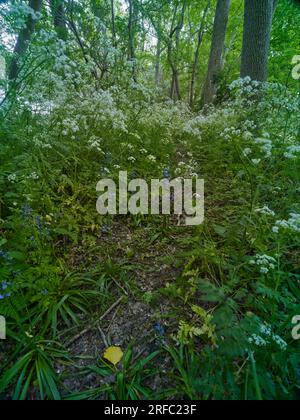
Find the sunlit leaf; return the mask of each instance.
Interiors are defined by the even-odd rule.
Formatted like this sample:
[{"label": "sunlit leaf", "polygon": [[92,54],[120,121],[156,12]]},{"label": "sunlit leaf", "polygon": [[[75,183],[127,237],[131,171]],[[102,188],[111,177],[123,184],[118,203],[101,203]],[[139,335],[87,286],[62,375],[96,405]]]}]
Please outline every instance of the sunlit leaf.
[{"label": "sunlit leaf", "polygon": [[103,356],[104,358],[105,359],[112,363],[115,366],[122,360],[123,356],[123,352],[121,348],[120,347],[112,346],[108,348],[107,348]]}]

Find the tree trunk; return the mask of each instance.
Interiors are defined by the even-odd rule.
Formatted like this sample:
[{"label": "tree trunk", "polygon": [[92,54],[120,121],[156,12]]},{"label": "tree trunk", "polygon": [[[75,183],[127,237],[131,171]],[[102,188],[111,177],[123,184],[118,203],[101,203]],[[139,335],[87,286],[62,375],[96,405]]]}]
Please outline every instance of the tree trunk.
[{"label": "tree trunk", "polygon": [[[26,24],[25,28],[20,31],[16,45],[14,49],[14,54],[9,70],[8,76],[11,81],[16,79],[19,73],[19,64],[21,59],[25,54],[27,50],[31,37],[34,32],[36,24],[36,20],[29,14]],[[42,5],[42,0],[29,0],[29,6],[33,9],[35,13],[40,13]]]},{"label": "tree trunk", "polygon": [[128,0],[129,4],[129,9],[128,30],[128,61],[132,63],[132,72],[133,78],[136,82],[136,78],[135,51],[135,27],[136,13],[135,0]]},{"label": "tree trunk", "polygon": [[115,47],[117,46],[116,35],[115,17],[115,9],[114,0],[111,0],[111,11],[112,29],[112,38],[113,46]]},{"label": "tree trunk", "polygon": [[129,0],[129,11],[128,30],[128,60],[134,60],[135,58],[134,38],[134,7],[133,0]]},{"label": "tree trunk", "polygon": [[272,25],[272,21],[277,3],[277,0],[245,0],[244,25],[244,32],[241,71],[241,77],[244,78],[248,76],[253,80],[255,80],[263,82],[267,80],[268,74],[268,58],[270,46],[270,40]]},{"label": "tree trunk", "polygon": [[63,40],[67,40],[67,30],[65,13],[64,0],[51,0],[50,3],[52,15],[53,16],[54,26],[59,38]]},{"label": "tree trunk", "polygon": [[197,45],[194,57],[190,87],[190,98],[189,103],[191,108],[193,107],[195,94],[195,86],[197,73],[197,69],[199,64],[200,54],[200,48],[202,43],[205,27],[205,22],[208,11],[210,7],[210,0],[209,0],[205,9],[203,15],[199,30],[198,29],[198,34]]},{"label": "tree trunk", "polygon": [[[171,99],[181,100],[180,84],[179,80],[178,61],[179,49],[180,39],[180,35],[184,25],[184,21],[187,4],[185,0],[184,0],[181,11],[179,20],[176,26],[174,27],[176,19],[178,8],[177,4],[174,11],[171,29],[168,41],[168,61],[172,71],[171,87],[170,91],[170,95]],[[175,34],[175,49],[174,46],[174,42],[173,40]]]},{"label": "tree trunk", "polygon": [[159,37],[158,36],[158,40],[156,50],[156,54],[155,71],[155,83],[157,87],[159,86],[161,81],[160,69],[161,51],[162,53],[161,46],[161,41]]},{"label": "tree trunk", "polygon": [[202,97],[203,106],[204,105],[212,103],[217,92],[218,84],[218,78],[223,67],[222,60],[225,42],[226,32],[228,22],[230,6],[231,0],[218,0],[217,5],[214,23],[210,56],[209,60],[208,69],[206,80],[203,88]]}]

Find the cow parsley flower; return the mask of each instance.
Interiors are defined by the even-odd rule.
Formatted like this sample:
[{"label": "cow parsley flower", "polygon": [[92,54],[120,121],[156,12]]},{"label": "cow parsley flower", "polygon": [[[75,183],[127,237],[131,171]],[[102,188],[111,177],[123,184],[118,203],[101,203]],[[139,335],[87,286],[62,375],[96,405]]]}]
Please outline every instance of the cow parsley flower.
[{"label": "cow parsley flower", "polygon": [[256,166],[260,164],[261,160],[262,159],[252,159],[251,162]]},{"label": "cow parsley flower", "polygon": [[147,158],[148,161],[155,163],[156,161],[156,157],[152,155],[149,155]]},{"label": "cow parsley flower", "polygon": [[276,215],[274,211],[270,209],[266,204],[264,207],[256,209],[255,212],[263,215],[270,216],[274,217]]},{"label": "cow parsley flower", "polygon": [[267,346],[268,342],[263,338],[260,336],[256,334],[253,334],[248,340],[250,344],[254,344],[259,347],[263,347]]},{"label": "cow parsley flower", "polygon": [[299,157],[300,155],[300,145],[296,145],[288,147],[286,152],[284,153],[284,157],[288,159],[295,159]]},{"label": "cow parsley flower", "polygon": [[36,172],[34,172],[30,174],[27,178],[27,179],[32,180],[38,180],[39,178],[39,177]]},{"label": "cow parsley flower", "polygon": [[300,233],[300,214],[296,213],[292,213],[291,212],[290,217],[288,220],[278,220],[273,228],[273,232],[276,233],[278,233],[280,229],[280,228],[292,231],[293,232]]},{"label": "cow parsley flower", "polygon": [[[258,138],[255,140],[255,144],[259,145],[260,147],[261,152],[265,155],[265,158],[268,158],[272,156],[273,144],[271,139],[269,138]],[[268,136],[266,135],[265,135],[266,137]]]},{"label": "cow parsley flower", "polygon": [[243,153],[244,157],[248,157],[252,152],[253,151],[249,148],[247,148],[243,150]]},{"label": "cow parsley flower", "polygon": [[258,266],[260,269],[261,274],[268,274],[270,270],[274,270],[276,266],[277,262],[274,258],[267,255],[256,255],[254,259],[249,262],[251,263],[249,264]]},{"label": "cow parsley flower", "polygon": [[17,176],[14,172],[13,174],[8,175],[8,178],[7,176],[8,181],[12,183],[16,182],[17,178]]},{"label": "cow parsley flower", "polygon": [[260,325],[259,330],[260,335],[257,334],[253,334],[248,340],[250,344],[253,344],[259,347],[264,347],[271,344],[272,342],[278,346],[282,351],[286,350],[288,345],[287,344],[280,336],[273,333],[272,328],[271,326],[266,323],[264,323]]}]

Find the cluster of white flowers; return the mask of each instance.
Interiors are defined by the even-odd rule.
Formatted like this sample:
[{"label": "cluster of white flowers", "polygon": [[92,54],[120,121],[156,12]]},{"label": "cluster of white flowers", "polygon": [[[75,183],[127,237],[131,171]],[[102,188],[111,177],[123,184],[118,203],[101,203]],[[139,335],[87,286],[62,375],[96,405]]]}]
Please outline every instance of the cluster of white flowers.
[{"label": "cluster of white flowers", "polygon": [[275,215],[276,215],[274,211],[270,209],[266,204],[264,207],[256,209],[255,212],[266,216],[270,216],[275,217]]},{"label": "cluster of white flowers", "polygon": [[259,88],[262,85],[261,82],[255,81],[251,79],[252,78],[248,76],[246,77],[237,79],[230,84],[229,87],[230,90],[241,89],[246,88],[248,91],[251,86],[251,90]]},{"label": "cluster of white flowers", "polygon": [[278,220],[273,228],[273,233],[279,233],[280,228],[281,228],[292,231],[293,232],[300,233],[300,214],[296,213],[291,213],[290,216],[291,217],[287,220]]},{"label": "cluster of white flowers", "polygon": [[196,117],[191,119],[190,119],[184,124],[183,129],[183,133],[189,135],[199,138],[201,138],[201,131],[200,127],[203,121],[203,117],[199,116]]},{"label": "cluster of white flowers", "polygon": [[287,344],[280,336],[273,333],[271,326],[265,323],[260,325],[260,333],[261,335],[254,334],[248,339],[249,343],[254,344],[259,347],[264,347],[268,345],[272,342],[279,346],[279,347],[282,351],[286,350],[288,345]]},{"label": "cluster of white flowers", "polygon": [[238,137],[242,135],[242,130],[240,129],[238,129],[232,126],[233,127],[226,127],[222,133],[221,132],[221,137],[225,139],[226,140],[230,140],[234,137]]},{"label": "cluster of white flowers", "polygon": [[263,347],[267,346],[268,342],[263,338],[260,336],[256,334],[253,334],[248,340],[250,344],[254,344],[259,347]]},{"label": "cluster of white flowers", "polygon": [[97,136],[93,136],[89,139],[88,144],[88,148],[91,150],[96,150],[101,153],[104,154],[105,154],[101,147],[101,143],[102,139],[95,137]]},{"label": "cluster of white flowers", "polygon": [[259,138],[255,139],[255,144],[259,145],[260,147],[260,152],[264,154],[265,158],[269,158],[272,156],[273,144],[268,133],[265,133],[263,138]]},{"label": "cluster of white flowers", "polygon": [[38,180],[39,178],[39,177],[36,172],[34,172],[30,174],[27,178],[27,179],[32,180]]},{"label": "cluster of white flowers", "polygon": [[261,159],[252,159],[251,162],[254,163],[252,164],[256,166],[260,164],[261,163]]},{"label": "cluster of white flowers", "polygon": [[[42,28],[39,32],[39,39],[43,44],[47,44],[51,42],[56,41],[60,43],[58,44],[62,46],[65,45],[65,42],[61,40],[57,41],[57,38],[56,32],[43,29]],[[61,46],[60,50],[63,48]],[[49,51],[48,49],[47,51]]]},{"label": "cluster of white flowers", "polygon": [[61,124],[62,128],[62,134],[65,136],[72,135],[79,132],[80,129],[75,120],[68,118],[67,118],[63,120]]},{"label": "cluster of white flowers", "polygon": [[254,259],[249,262],[251,263],[249,264],[258,266],[260,269],[261,274],[268,274],[270,270],[274,270],[276,266],[277,262],[274,258],[267,255],[256,255]]},{"label": "cluster of white flowers", "polygon": [[14,173],[9,175],[8,176],[7,178],[9,182],[14,183],[17,181],[17,174]]},{"label": "cluster of white flowers", "polygon": [[148,161],[154,163],[155,163],[157,159],[156,158],[156,157],[152,155],[148,155],[147,158]]},{"label": "cluster of white flowers", "polygon": [[6,11],[10,14],[14,15],[14,23],[18,29],[23,29],[26,27],[26,23],[28,16],[31,16],[33,20],[38,20],[42,17],[40,12],[35,12],[29,5],[24,2],[11,2],[9,9]]},{"label": "cluster of white flowers", "polygon": [[52,149],[52,145],[49,143],[45,142],[45,137],[44,140],[41,136],[37,136],[32,139],[32,143],[35,144],[33,145],[39,149],[48,149],[48,150]]},{"label": "cluster of white flowers", "polygon": [[245,148],[243,151],[244,158],[245,157],[247,157],[252,154],[252,152],[251,148]]},{"label": "cluster of white flowers", "polygon": [[284,153],[284,157],[288,159],[295,159],[300,157],[300,145],[296,145],[288,147],[286,152]]},{"label": "cluster of white flowers", "polygon": [[269,84],[256,81],[247,76],[248,77],[242,78],[240,78],[232,82],[229,86],[229,90],[235,95],[238,100],[238,98],[242,99],[244,104],[247,104],[246,99],[247,97],[252,100],[256,98],[258,92],[268,87],[268,85]]},{"label": "cluster of white flowers", "polygon": [[[179,162],[176,169],[175,170],[175,175],[178,176],[183,176],[196,177],[199,175],[196,173],[196,169],[197,163],[192,159],[190,159],[187,163],[183,161]],[[181,153],[178,153],[178,155],[181,155]]]}]

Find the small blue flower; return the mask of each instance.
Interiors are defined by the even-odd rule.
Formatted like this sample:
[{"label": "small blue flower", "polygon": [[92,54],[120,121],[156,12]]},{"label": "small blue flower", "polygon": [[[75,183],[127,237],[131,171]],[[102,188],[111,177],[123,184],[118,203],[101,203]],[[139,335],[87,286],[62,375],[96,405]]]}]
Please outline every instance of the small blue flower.
[{"label": "small blue flower", "polygon": [[170,169],[165,168],[163,171],[163,177],[167,179],[170,179],[171,178],[171,174],[169,170]]},{"label": "small blue flower", "polygon": [[28,204],[24,204],[26,205],[23,205],[21,209],[22,213],[22,215],[24,218],[28,218],[33,215],[33,210]]},{"label": "small blue flower", "polygon": [[38,216],[40,215],[36,216],[35,223],[36,221],[36,225],[38,229],[38,230],[42,230],[43,226],[42,225],[42,221],[40,216]]},{"label": "small blue flower", "polygon": [[159,323],[158,323],[154,325],[154,329],[158,335],[163,336],[165,335],[165,330],[163,326]]},{"label": "small blue flower", "polygon": [[109,226],[105,225],[104,224],[101,228],[101,233],[104,234],[108,234],[110,230]]},{"label": "small blue flower", "polygon": [[2,282],[1,286],[2,290],[6,290],[8,287],[8,286],[7,282],[3,281],[5,282]]}]

